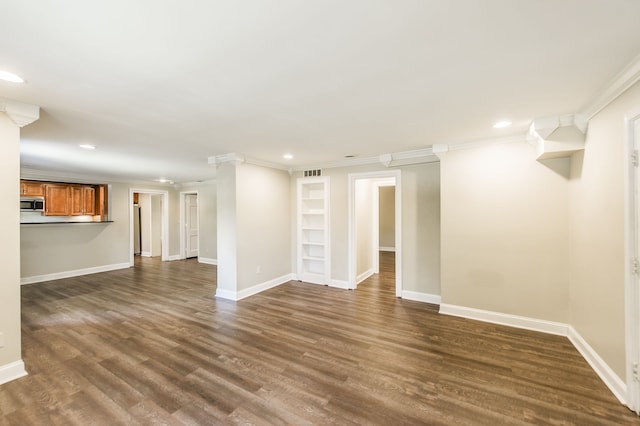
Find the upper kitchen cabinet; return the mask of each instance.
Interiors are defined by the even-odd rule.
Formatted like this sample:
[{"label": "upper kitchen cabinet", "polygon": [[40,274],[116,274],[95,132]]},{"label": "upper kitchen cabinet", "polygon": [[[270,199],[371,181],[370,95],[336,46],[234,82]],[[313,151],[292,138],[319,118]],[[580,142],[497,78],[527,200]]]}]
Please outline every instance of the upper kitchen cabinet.
[{"label": "upper kitchen cabinet", "polygon": [[96,210],[95,187],[87,185],[70,185],[71,197],[71,215],[77,216],[78,215],[94,215]]},{"label": "upper kitchen cabinet", "polygon": [[71,187],[66,184],[47,183],[45,186],[45,210],[44,215],[49,216],[67,216],[71,215]]},{"label": "upper kitchen cabinet", "polygon": [[20,180],[20,196],[44,196],[45,194],[44,183],[39,181],[34,181]]}]

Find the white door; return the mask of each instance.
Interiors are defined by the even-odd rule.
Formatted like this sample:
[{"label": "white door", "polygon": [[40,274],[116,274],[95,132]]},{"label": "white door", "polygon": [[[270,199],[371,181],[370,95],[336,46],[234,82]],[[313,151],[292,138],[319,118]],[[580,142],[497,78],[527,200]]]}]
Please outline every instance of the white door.
[{"label": "white door", "polygon": [[198,256],[198,236],[199,232],[198,225],[198,217],[197,194],[187,194],[185,197],[185,211],[186,221],[185,225],[186,231],[186,257],[189,258]]}]

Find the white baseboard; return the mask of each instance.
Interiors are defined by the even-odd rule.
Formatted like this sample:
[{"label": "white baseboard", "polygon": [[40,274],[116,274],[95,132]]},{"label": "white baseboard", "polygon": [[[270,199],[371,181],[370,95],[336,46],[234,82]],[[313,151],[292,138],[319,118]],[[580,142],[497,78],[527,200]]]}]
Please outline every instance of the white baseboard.
[{"label": "white baseboard", "polygon": [[374,272],[373,268],[370,269],[358,275],[356,279],[356,286],[374,274]]},{"label": "white baseboard", "polygon": [[294,279],[294,274],[287,274],[280,277],[261,283],[255,285],[249,288],[236,292],[223,289],[216,289],[216,297],[236,301],[246,298],[290,281]]},{"label": "white baseboard", "polygon": [[30,284],[60,279],[97,273],[129,268],[131,264],[127,263],[114,264],[82,269],[61,272],[43,275],[26,277],[21,277],[21,285]]},{"label": "white baseboard", "polygon": [[379,249],[379,251],[390,252],[394,252],[396,251],[395,247],[386,247],[380,246]]},{"label": "white baseboard", "polygon": [[331,287],[333,287],[348,290],[349,288],[350,290],[348,281],[338,280],[332,279],[330,284],[328,285]]},{"label": "white baseboard", "polygon": [[217,288],[216,291],[215,297],[234,301],[239,300],[237,297],[237,293],[234,291]]},{"label": "white baseboard", "polygon": [[568,325],[563,323],[554,322],[526,317],[483,310],[447,304],[440,304],[440,313],[455,316],[508,326],[535,331],[564,336],[568,336]]},{"label": "white baseboard", "polygon": [[217,259],[207,258],[202,257],[198,257],[198,262],[200,263],[212,265],[217,266]]},{"label": "white baseboard", "polygon": [[169,261],[174,261],[181,260],[181,259],[180,255],[170,255],[172,256],[168,256],[167,259]]},{"label": "white baseboard", "polygon": [[28,374],[25,369],[24,362],[21,360],[12,363],[0,366],[0,385],[25,376]]},{"label": "white baseboard", "polygon": [[423,293],[411,291],[403,290],[401,297],[404,299],[439,305],[441,304],[441,296],[433,294]]},{"label": "white baseboard", "polygon": [[141,252],[140,255],[142,257],[152,257],[152,256],[151,252]]},{"label": "white baseboard", "polygon": [[440,313],[476,320],[519,328],[567,337],[574,346],[618,400],[626,406],[627,387],[625,383],[581,336],[573,327],[567,324],[525,317],[446,304],[440,304]]},{"label": "white baseboard", "polygon": [[626,405],[627,385],[606,363],[597,353],[582,337],[572,326],[569,326],[567,336],[574,346],[580,353],[587,362],[603,381],[611,391],[622,404]]}]

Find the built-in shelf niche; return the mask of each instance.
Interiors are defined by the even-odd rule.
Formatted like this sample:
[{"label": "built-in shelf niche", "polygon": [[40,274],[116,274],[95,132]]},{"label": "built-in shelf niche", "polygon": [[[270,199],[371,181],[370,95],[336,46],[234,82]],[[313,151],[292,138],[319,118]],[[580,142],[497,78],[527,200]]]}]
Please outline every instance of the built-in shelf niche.
[{"label": "built-in shelf niche", "polygon": [[329,205],[330,184],[329,177],[308,177],[297,179],[297,195],[298,205],[297,209],[298,237],[297,251],[298,255],[298,279],[305,282],[327,285],[330,283],[330,254],[329,221],[330,212]]}]

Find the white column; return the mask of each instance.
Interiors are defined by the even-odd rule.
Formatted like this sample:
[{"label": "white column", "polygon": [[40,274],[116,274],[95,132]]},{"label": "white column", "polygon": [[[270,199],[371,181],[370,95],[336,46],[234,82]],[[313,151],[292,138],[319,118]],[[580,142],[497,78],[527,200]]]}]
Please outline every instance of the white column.
[{"label": "white column", "polygon": [[15,102],[0,98],[0,201],[0,233],[2,237],[0,241],[0,385],[27,374],[21,356],[21,314],[20,285],[20,224],[19,201],[20,159],[20,128],[36,120],[39,115],[39,107]]}]

